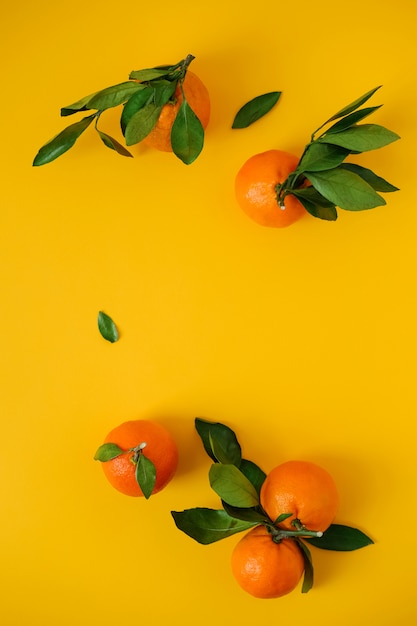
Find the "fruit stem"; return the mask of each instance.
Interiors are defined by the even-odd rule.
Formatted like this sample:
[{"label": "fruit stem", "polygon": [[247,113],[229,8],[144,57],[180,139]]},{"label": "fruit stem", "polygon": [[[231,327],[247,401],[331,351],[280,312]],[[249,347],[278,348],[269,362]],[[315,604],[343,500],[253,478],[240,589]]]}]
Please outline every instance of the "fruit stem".
[{"label": "fruit stem", "polygon": [[271,535],[274,542],[279,543],[283,539],[287,538],[300,537],[315,537],[319,538],[323,536],[323,531],[313,531],[306,529],[301,528],[298,530],[293,530],[295,531],[280,529],[273,525],[267,524],[267,528]]},{"label": "fruit stem", "polygon": [[145,448],[147,444],[146,442],[142,442],[135,447],[130,449],[130,451],[134,453],[131,459],[131,461],[135,464],[137,464],[144,448]]}]

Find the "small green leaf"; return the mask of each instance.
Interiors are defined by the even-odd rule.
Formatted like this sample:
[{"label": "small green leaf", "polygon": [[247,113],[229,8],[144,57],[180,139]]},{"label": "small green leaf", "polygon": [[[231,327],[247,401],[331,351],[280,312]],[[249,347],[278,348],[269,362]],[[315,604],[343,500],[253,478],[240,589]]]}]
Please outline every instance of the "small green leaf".
[{"label": "small green leaf", "polygon": [[367,183],[358,175],[345,169],[339,168],[315,173],[309,172],[305,174],[314,187],[319,193],[336,206],[346,210],[357,211],[369,209],[386,204],[384,199],[374,191],[371,186]]},{"label": "small green leaf", "polygon": [[227,459],[228,463],[239,467],[241,462],[241,448],[234,432],[227,426],[218,422],[213,422],[199,418],[195,418],[195,428],[202,441],[205,450],[208,455],[214,462],[219,462],[212,447],[213,442],[216,442],[217,455],[221,449],[222,458]]},{"label": "small green leaf", "polygon": [[98,327],[101,334],[106,340],[112,343],[116,342],[119,338],[118,330],[112,318],[102,311],[100,311],[98,315]]},{"label": "small green leaf", "polygon": [[336,208],[334,204],[325,198],[313,187],[304,187],[306,188],[294,189],[291,194],[298,198],[308,213],[317,218],[329,221],[334,221],[338,218]]},{"label": "small green leaf", "polygon": [[109,135],[96,128],[97,131],[101,139],[106,146],[107,147],[115,151],[122,156],[133,157],[133,155],[122,145],[115,139]]},{"label": "small green leaf", "polygon": [[243,458],[238,466],[240,470],[252,484],[259,496],[262,485],[265,480],[266,476],[265,472],[257,465],[253,462]]},{"label": "small green leaf", "polygon": [[308,146],[297,167],[297,172],[301,173],[308,171],[321,171],[331,169],[340,165],[349,154],[349,150],[338,146],[329,144],[314,142]]},{"label": "small green leaf", "polygon": [[128,146],[136,144],[143,140],[153,129],[157,122],[163,106],[158,106],[152,101],[148,101],[145,105],[132,115],[127,124],[125,130],[125,135],[126,143]]},{"label": "small green leaf", "polygon": [[365,547],[374,543],[372,539],[371,539],[360,530],[344,525],[336,524],[332,524],[324,533],[322,537],[318,538],[309,538],[304,540],[314,546],[325,550],[342,551],[353,551]]},{"label": "small green leaf", "polygon": [[353,112],[340,120],[333,125],[324,132],[328,133],[334,133],[339,132],[348,128],[356,124],[360,121],[374,112],[383,105],[378,106],[370,107],[358,110]]},{"label": "small green leaf", "polygon": [[129,74],[129,78],[137,81],[144,82],[155,81],[153,80],[161,79],[166,77],[170,74],[171,66],[167,66],[162,68],[152,68],[144,69],[133,71]]},{"label": "small green leaf", "polygon": [[137,92],[143,90],[145,86],[133,81],[127,81],[122,83],[106,88],[98,92],[91,96],[87,103],[89,109],[105,110],[106,109],[115,107],[125,102],[133,95]]},{"label": "small green leaf", "polygon": [[375,124],[360,124],[362,125],[353,126],[341,132],[325,134],[317,140],[319,142],[328,143],[346,148],[350,151],[360,153],[381,148],[399,139],[399,135],[389,130],[382,126]]},{"label": "small green leaf", "polygon": [[181,161],[187,165],[191,164],[199,156],[204,144],[204,129],[199,119],[189,105],[185,98],[184,98],[180,106],[171,129],[171,145],[174,153]]},{"label": "small green leaf", "polygon": [[280,524],[281,523],[293,515],[293,513],[283,513],[278,516],[278,518],[274,521],[274,525]]},{"label": "small green leaf", "polygon": [[303,541],[296,539],[296,541],[302,553],[304,561],[304,574],[302,588],[302,593],[306,593],[312,589],[314,582],[314,571],[312,559],[311,554],[309,550]]},{"label": "small green leaf", "polygon": [[136,466],[135,474],[136,480],[146,499],[150,497],[154,488],[156,480],[156,469],[154,463],[141,452],[138,458]]},{"label": "small green leaf", "polygon": [[244,508],[257,506],[259,503],[259,498],[255,488],[252,484],[236,466],[216,463],[210,467],[209,475],[210,485],[220,498],[232,506]]},{"label": "small green leaf", "polygon": [[332,121],[342,117],[354,111],[361,106],[370,99],[375,92],[381,88],[381,85],[369,91],[348,105],[344,107],[335,114],[324,123],[323,126]]},{"label": "small green leaf", "polygon": [[247,522],[230,517],[224,510],[218,510],[206,508],[194,508],[179,512],[171,511],[175,523],[177,528],[201,544],[207,545],[228,537],[251,528],[254,524],[251,522]]},{"label": "small green leaf", "polygon": [[111,460],[126,452],[116,444],[112,443],[107,443],[101,445],[98,449],[95,454],[94,459],[102,462],[106,462]]},{"label": "small green leaf", "polygon": [[89,110],[88,103],[98,92],[95,92],[84,97],[70,105],[66,106],[67,107],[62,107],[60,113],[62,117],[72,115],[82,111]]},{"label": "small green leaf", "polygon": [[75,143],[80,136],[88,127],[96,116],[96,114],[88,116],[77,122],[68,126],[51,140],[43,146],[40,149],[33,162],[33,166],[40,166],[48,163],[56,159],[70,149]]},{"label": "small green leaf", "polygon": [[168,103],[174,94],[177,86],[177,82],[175,81],[170,82],[170,81],[163,80],[158,82],[153,85],[155,105],[159,106],[163,106]]},{"label": "small green leaf", "polygon": [[147,103],[151,101],[154,91],[151,87],[146,87],[141,90],[134,93],[125,104],[123,108],[120,121],[123,134],[125,134],[126,127],[133,115],[143,108]]},{"label": "small green leaf", "polygon": [[249,508],[243,507],[235,507],[230,505],[223,501],[222,502],[223,507],[230,517],[244,521],[251,522],[256,525],[270,521],[268,517],[265,512],[264,513],[260,507],[253,507]]},{"label": "small green leaf", "polygon": [[377,176],[374,172],[369,169],[356,164],[350,163],[343,163],[341,167],[358,175],[370,185],[374,190],[387,193],[396,191],[400,190],[398,188],[391,184],[381,177]]},{"label": "small green leaf", "polygon": [[248,127],[266,114],[277,104],[282,92],[274,91],[255,97],[240,108],[235,117],[232,126],[233,129],[240,129]]}]

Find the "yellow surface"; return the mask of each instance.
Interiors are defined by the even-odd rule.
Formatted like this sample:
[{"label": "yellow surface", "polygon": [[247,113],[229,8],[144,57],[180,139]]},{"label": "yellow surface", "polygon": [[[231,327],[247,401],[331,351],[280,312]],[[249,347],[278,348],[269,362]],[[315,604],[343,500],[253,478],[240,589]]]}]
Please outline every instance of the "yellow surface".
[{"label": "yellow surface", "polygon": [[[123,623],[163,624],[272,623],[390,626],[416,617],[414,582],[416,554],[413,526],[416,515],[415,461],[416,247],[415,165],[416,129],[416,6],[413,0],[352,1],[343,7],[324,1],[244,3],[240,2],[90,2],[54,3],[25,1],[2,8],[0,44],[3,58],[0,238],[2,305],[1,478],[1,626],[107,626]],[[373,537],[376,545],[350,554],[313,551],[317,583],[308,595],[295,592],[276,601],[257,601],[240,590],[231,576],[229,560],[236,537],[204,548],[176,530],[169,512],[195,506],[219,506],[208,484],[209,461],[193,428],[196,415],[226,423],[236,431],[245,454],[268,470],[283,460],[299,457],[319,462],[333,474],[342,496],[338,521],[360,527]],[[248,156],[274,147],[300,153],[312,130],[342,106],[380,83],[384,86],[371,102],[385,104],[372,118],[402,136],[402,140],[360,159],[402,189],[381,208],[357,214],[341,211],[337,224],[307,218],[283,231],[258,227],[239,210],[233,195],[234,174]],[[175,61],[194,53],[193,71],[199,74],[212,94],[212,117],[203,154],[189,168],[170,155],[136,147],[134,159],[124,159],[102,146],[91,129],[68,154],[39,169],[30,164],[39,147],[65,126],[58,109],[99,88],[125,80],[131,70]],[[108,485],[93,454],[107,432],[119,422],[140,417],[157,419],[170,428],[178,443],[181,457],[178,474],[169,487],[149,501],[122,496]],[[270,90],[284,91],[277,109],[247,130],[230,130],[237,109],[250,98]],[[100,308],[112,316],[121,330],[121,340],[113,346],[102,339],[95,324]],[[103,116],[102,130],[117,130],[117,115]]]}]

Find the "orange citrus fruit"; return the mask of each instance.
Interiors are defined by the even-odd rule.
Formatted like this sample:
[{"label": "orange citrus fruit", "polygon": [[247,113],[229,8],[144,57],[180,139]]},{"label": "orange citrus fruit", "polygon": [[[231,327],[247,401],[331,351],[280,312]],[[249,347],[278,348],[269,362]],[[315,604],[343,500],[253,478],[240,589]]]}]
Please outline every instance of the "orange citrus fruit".
[{"label": "orange citrus fruit", "polygon": [[326,470],[312,462],[295,460],[283,463],[274,468],[267,476],[261,488],[260,499],[261,505],[272,521],[276,521],[281,514],[292,514],[278,525],[279,527],[294,530],[294,522],[303,528],[310,530],[324,532],[334,520],[337,511],[339,500],[337,489],[334,480]]},{"label": "orange citrus fruit", "polygon": [[151,494],[155,494],[165,487],[173,477],[177,468],[178,460],[178,451],[174,440],[168,430],[159,423],[149,420],[132,420],[123,423],[110,431],[105,438],[104,443],[112,443],[127,451],[114,458],[101,464],[105,475],[113,487],[125,495],[134,496],[144,496],[135,476],[136,464],[132,461],[134,454],[133,449],[145,444],[142,449],[143,454],[154,464],[156,471],[156,481]]},{"label": "orange citrus fruit", "polygon": [[235,193],[237,201],[244,212],[252,219],[260,225],[272,227],[286,227],[294,223],[307,213],[303,206],[294,195],[286,195],[281,207],[277,198],[277,185],[284,182],[289,174],[295,170],[299,161],[298,157],[290,153],[278,150],[270,150],[255,155],[248,159],[239,170],[235,179]]},{"label": "orange citrus fruit", "polygon": [[274,541],[265,526],[261,525],[254,528],[244,535],[242,539],[237,543],[233,551],[231,560],[232,572],[239,585],[247,592],[258,598],[277,598],[289,593],[296,587],[300,580],[304,570],[304,560],[301,552],[294,539],[282,539],[278,544]]},{"label": "orange citrus fruit", "polygon": [[[155,126],[143,141],[147,145],[162,151],[172,151],[171,142],[171,129],[180,106],[183,100],[183,96],[180,84],[178,84],[174,96],[173,101],[166,104],[163,107],[158,120]],[[198,76],[192,72],[188,70],[183,81],[183,88],[186,100],[188,104],[200,121],[204,129],[207,127],[210,117],[210,100],[208,90]]]}]

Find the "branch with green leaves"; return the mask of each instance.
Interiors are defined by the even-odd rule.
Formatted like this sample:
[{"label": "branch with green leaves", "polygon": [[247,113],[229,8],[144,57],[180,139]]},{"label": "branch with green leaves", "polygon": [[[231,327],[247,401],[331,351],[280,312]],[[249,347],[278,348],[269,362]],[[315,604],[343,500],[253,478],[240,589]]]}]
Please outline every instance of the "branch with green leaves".
[{"label": "branch with green leaves", "polygon": [[268,530],[273,540],[278,543],[283,539],[289,538],[297,542],[304,558],[305,568],[302,592],[306,593],[313,585],[313,565],[310,551],[306,543],[325,550],[340,551],[350,551],[362,548],[373,543],[371,539],[357,528],[339,524],[333,524],[323,533],[300,528],[295,524],[293,530],[282,529],[278,526],[284,519],[291,516],[291,512],[280,516],[277,520],[271,520],[263,509],[260,502],[260,491],[267,474],[255,463],[242,457],[241,447],[233,430],[221,423],[195,418],[195,427],[207,454],[213,462],[209,471],[210,484],[215,493],[220,497],[222,508],[216,509],[201,507],[171,512],[177,528],[200,544],[207,545],[247,530],[258,525],[264,525]]},{"label": "branch with green leaves", "polygon": [[295,171],[290,174],[284,182],[277,185],[276,189],[278,205],[283,206],[285,195],[292,194],[302,203],[307,212],[316,217],[331,221],[337,219],[337,208],[353,211],[367,210],[387,204],[385,200],[380,194],[397,191],[396,187],[377,175],[371,170],[360,165],[344,161],[350,156],[384,147],[400,138],[396,133],[378,124],[359,123],[382,106],[362,107],[381,86],[371,90],[333,115],[312,134],[310,142],[306,145]]},{"label": "branch with green leaves", "polygon": [[[40,166],[51,162],[72,148],[79,138],[92,124],[103,144],[108,148],[125,157],[133,157],[130,151],[113,137],[98,128],[102,115],[106,110],[123,105],[120,121],[120,126],[126,145],[130,147],[144,140],[155,126],[164,105],[174,101],[176,89],[183,84],[189,66],[195,56],[189,55],[176,64],[132,71],[129,76],[129,80],[88,95],[69,105],[61,108],[61,116],[66,117],[88,111],[94,111],[80,120],[68,126],[40,148],[33,162],[33,166]],[[184,97],[174,123],[171,135],[173,153],[186,164],[192,163],[198,156],[203,148],[204,138],[204,128],[188,104],[183,92]]]}]

